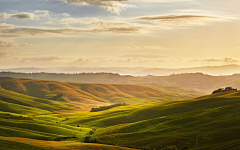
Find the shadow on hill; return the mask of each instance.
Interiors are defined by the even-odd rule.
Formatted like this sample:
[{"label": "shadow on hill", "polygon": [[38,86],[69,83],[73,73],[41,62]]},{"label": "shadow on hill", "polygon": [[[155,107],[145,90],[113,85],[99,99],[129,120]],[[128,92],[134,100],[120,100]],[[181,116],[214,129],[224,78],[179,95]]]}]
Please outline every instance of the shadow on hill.
[{"label": "shadow on hill", "polygon": [[34,107],[34,106],[24,103],[20,101],[15,100],[13,99],[0,96],[0,100],[5,102],[12,103],[16,104],[30,107]]}]

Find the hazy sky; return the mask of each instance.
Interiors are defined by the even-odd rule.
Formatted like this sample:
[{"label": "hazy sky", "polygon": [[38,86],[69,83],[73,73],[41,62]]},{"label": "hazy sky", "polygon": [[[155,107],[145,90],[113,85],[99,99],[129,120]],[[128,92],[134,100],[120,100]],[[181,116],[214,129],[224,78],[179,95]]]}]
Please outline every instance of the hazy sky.
[{"label": "hazy sky", "polygon": [[212,65],[240,64],[240,0],[0,0],[0,68],[31,67],[55,67],[60,66],[64,67],[68,66],[89,67],[147,67],[170,68],[203,66]]}]

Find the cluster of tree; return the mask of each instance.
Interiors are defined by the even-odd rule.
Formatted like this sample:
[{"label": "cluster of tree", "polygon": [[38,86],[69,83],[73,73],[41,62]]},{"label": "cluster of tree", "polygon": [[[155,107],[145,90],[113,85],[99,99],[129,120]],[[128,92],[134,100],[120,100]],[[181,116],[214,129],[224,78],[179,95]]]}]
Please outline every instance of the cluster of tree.
[{"label": "cluster of tree", "polygon": [[102,143],[98,138],[90,136],[86,136],[84,139],[84,142],[87,143],[98,143],[102,144]]},{"label": "cluster of tree", "polygon": [[64,140],[78,138],[74,136],[71,137],[58,137],[54,138],[54,141],[63,141]]},{"label": "cluster of tree", "polygon": [[34,120],[32,118],[28,117],[26,117],[14,115],[2,113],[0,113],[0,118],[9,119],[23,120]]},{"label": "cluster of tree", "polygon": [[57,95],[50,98],[50,100],[56,100],[62,97],[64,95],[62,94],[57,94]]},{"label": "cluster of tree", "polygon": [[102,106],[98,108],[92,108],[90,112],[96,112],[105,110],[109,109],[120,106],[126,106],[129,104],[123,103],[117,103],[119,104],[115,104],[107,106]]},{"label": "cluster of tree", "polygon": [[219,89],[212,92],[212,94],[223,92],[225,90],[223,88],[219,88]]},{"label": "cluster of tree", "polygon": [[226,91],[236,91],[238,90],[231,87],[226,87],[225,89],[223,88],[219,88],[219,89],[212,92],[212,94],[218,93]]}]

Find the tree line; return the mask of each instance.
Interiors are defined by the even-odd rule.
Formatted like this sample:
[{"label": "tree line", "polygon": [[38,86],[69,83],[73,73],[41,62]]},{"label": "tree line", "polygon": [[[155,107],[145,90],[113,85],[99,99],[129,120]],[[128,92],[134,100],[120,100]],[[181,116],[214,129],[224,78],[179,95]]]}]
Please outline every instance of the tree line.
[{"label": "tree line", "polygon": [[120,106],[126,106],[129,104],[123,103],[118,103],[116,104],[115,104],[107,106],[101,106],[98,108],[92,108],[90,112],[96,112],[105,110]]}]

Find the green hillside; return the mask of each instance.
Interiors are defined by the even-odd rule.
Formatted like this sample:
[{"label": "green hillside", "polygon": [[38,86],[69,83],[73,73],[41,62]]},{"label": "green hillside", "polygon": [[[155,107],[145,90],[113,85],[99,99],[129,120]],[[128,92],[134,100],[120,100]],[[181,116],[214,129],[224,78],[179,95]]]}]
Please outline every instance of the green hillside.
[{"label": "green hillside", "polygon": [[[46,100],[47,99],[55,101],[55,103],[62,102],[66,102],[72,104],[80,110],[85,110],[90,111],[91,107],[93,107],[105,105],[109,105],[109,103],[127,103],[131,104],[136,103],[144,103],[160,101],[185,99],[192,98],[193,99],[194,95],[184,93],[176,92],[165,91],[160,89],[152,88],[139,85],[132,85],[110,84],[98,84],[90,83],[92,84],[82,83],[65,83],[52,81],[38,80],[25,79],[5,78],[0,78],[0,86],[5,89],[17,92],[23,94],[39,98],[34,100],[34,104],[29,102],[29,106],[36,105],[37,102],[46,99],[44,103],[51,104],[51,107],[54,107],[53,103]],[[24,105],[24,103],[21,104]]]},{"label": "green hillside", "polygon": [[6,90],[0,87],[0,111],[10,112],[14,113],[23,114],[44,114],[49,113],[52,111],[69,110],[73,110],[70,108],[74,106],[73,105],[65,102],[62,102],[45,99],[33,97],[21,94],[8,90]]},{"label": "green hillside", "polygon": [[14,150],[12,149],[17,150],[21,150],[25,149],[32,150],[49,150],[51,149],[43,148],[27,144],[16,142],[12,141],[2,140],[0,138],[0,146],[1,144],[0,150]]},{"label": "green hillside", "polygon": [[[173,92],[163,92],[162,90],[136,85],[122,85],[65,83],[50,81],[19,79],[8,78],[1,81],[2,88],[0,88],[0,139],[0,143],[6,146],[9,141],[18,142],[12,144],[21,147],[25,147],[38,146],[35,148],[72,149],[115,149],[117,150],[130,148],[141,149],[159,150],[168,146],[175,145],[179,149],[188,148],[199,150],[211,149],[215,150],[224,149],[238,149],[240,144],[240,130],[239,126],[240,118],[240,91],[228,91],[196,98],[181,100],[174,100]],[[135,104],[120,106],[97,112],[93,112],[81,111],[81,106],[78,100],[70,101],[69,98],[77,95],[87,100],[91,100],[101,103],[109,103],[122,100],[130,101]],[[46,94],[41,94],[42,98],[32,96],[38,90],[42,91]],[[21,93],[28,92],[30,96]],[[164,100],[160,100],[159,97],[164,97]],[[14,91],[9,90],[12,86]],[[175,92],[175,97],[179,94]],[[168,100],[165,98],[169,96]],[[29,89],[36,88],[33,90]]]},{"label": "green hillside", "polygon": [[237,139],[239,139],[240,131],[239,124],[240,118],[239,108],[240,110],[240,98],[239,96],[240,92],[227,92],[219,94],[206,96],[194,99],[190,99],[185,101],[177,101],[169,103],[166,102],[150,103],[146,105],[140,105],[124,106],[101,112],[97,112],[89,113],[77,118],[73,114],[66,123],[69,124],[78,124],[86,126],[95,126],[97,129],[93,136],[98,138],[101,143],[128,146],[139,148],[147,146],[151,148],[159,149],[168,145],[175,145],[179,148],[183,148],[187,146],[193,149],[203,149],[206,147],[210,147],[213,149],[217,149],[224,146],[227,148],[236,147],[239,143]]},{"label": "green hillside", "polygon": [[28,149],[31,150],[55,150],[133,150],[135,149],[110,145],[98,144],[88,143],[84,143],[73,141],[47,141],[32,139],[25,138],[9,137],[4,137],[0,136],[0,142],[1,146],[0,149],[3,150],[13,150],[11,149],[18,150]]},{"label": "green hillside", "polygon": [[[197,97],[212,92],[215,88],[219,88],[219,86],[229,86],[229,80],[232,81],[236,79],[240,79],[240,77],[236,75],[233,80],[232,76],[226,76],[216,77],[207,75],[199,74],[188,74],[165,76],[138,76],[122,75],[111,73],[91,73],[69,74],[43,73],[24,73],[4,72],[0,72],[0,77],[5,77],[22,78],[42,80],[47,80],[63,82],[82,83],[87,83],[116,84],[135,85],[139,85],[162,89],[162,90],[167,91],[183,93],[191,95],[194,97]],[[219,84],[220,81],[223,84]],[[239,82],[234,85],[238,85]],[[234,86],[232,84],[230,86]],[[236,86],[236,87],[240,87],[240,86]]]}]

